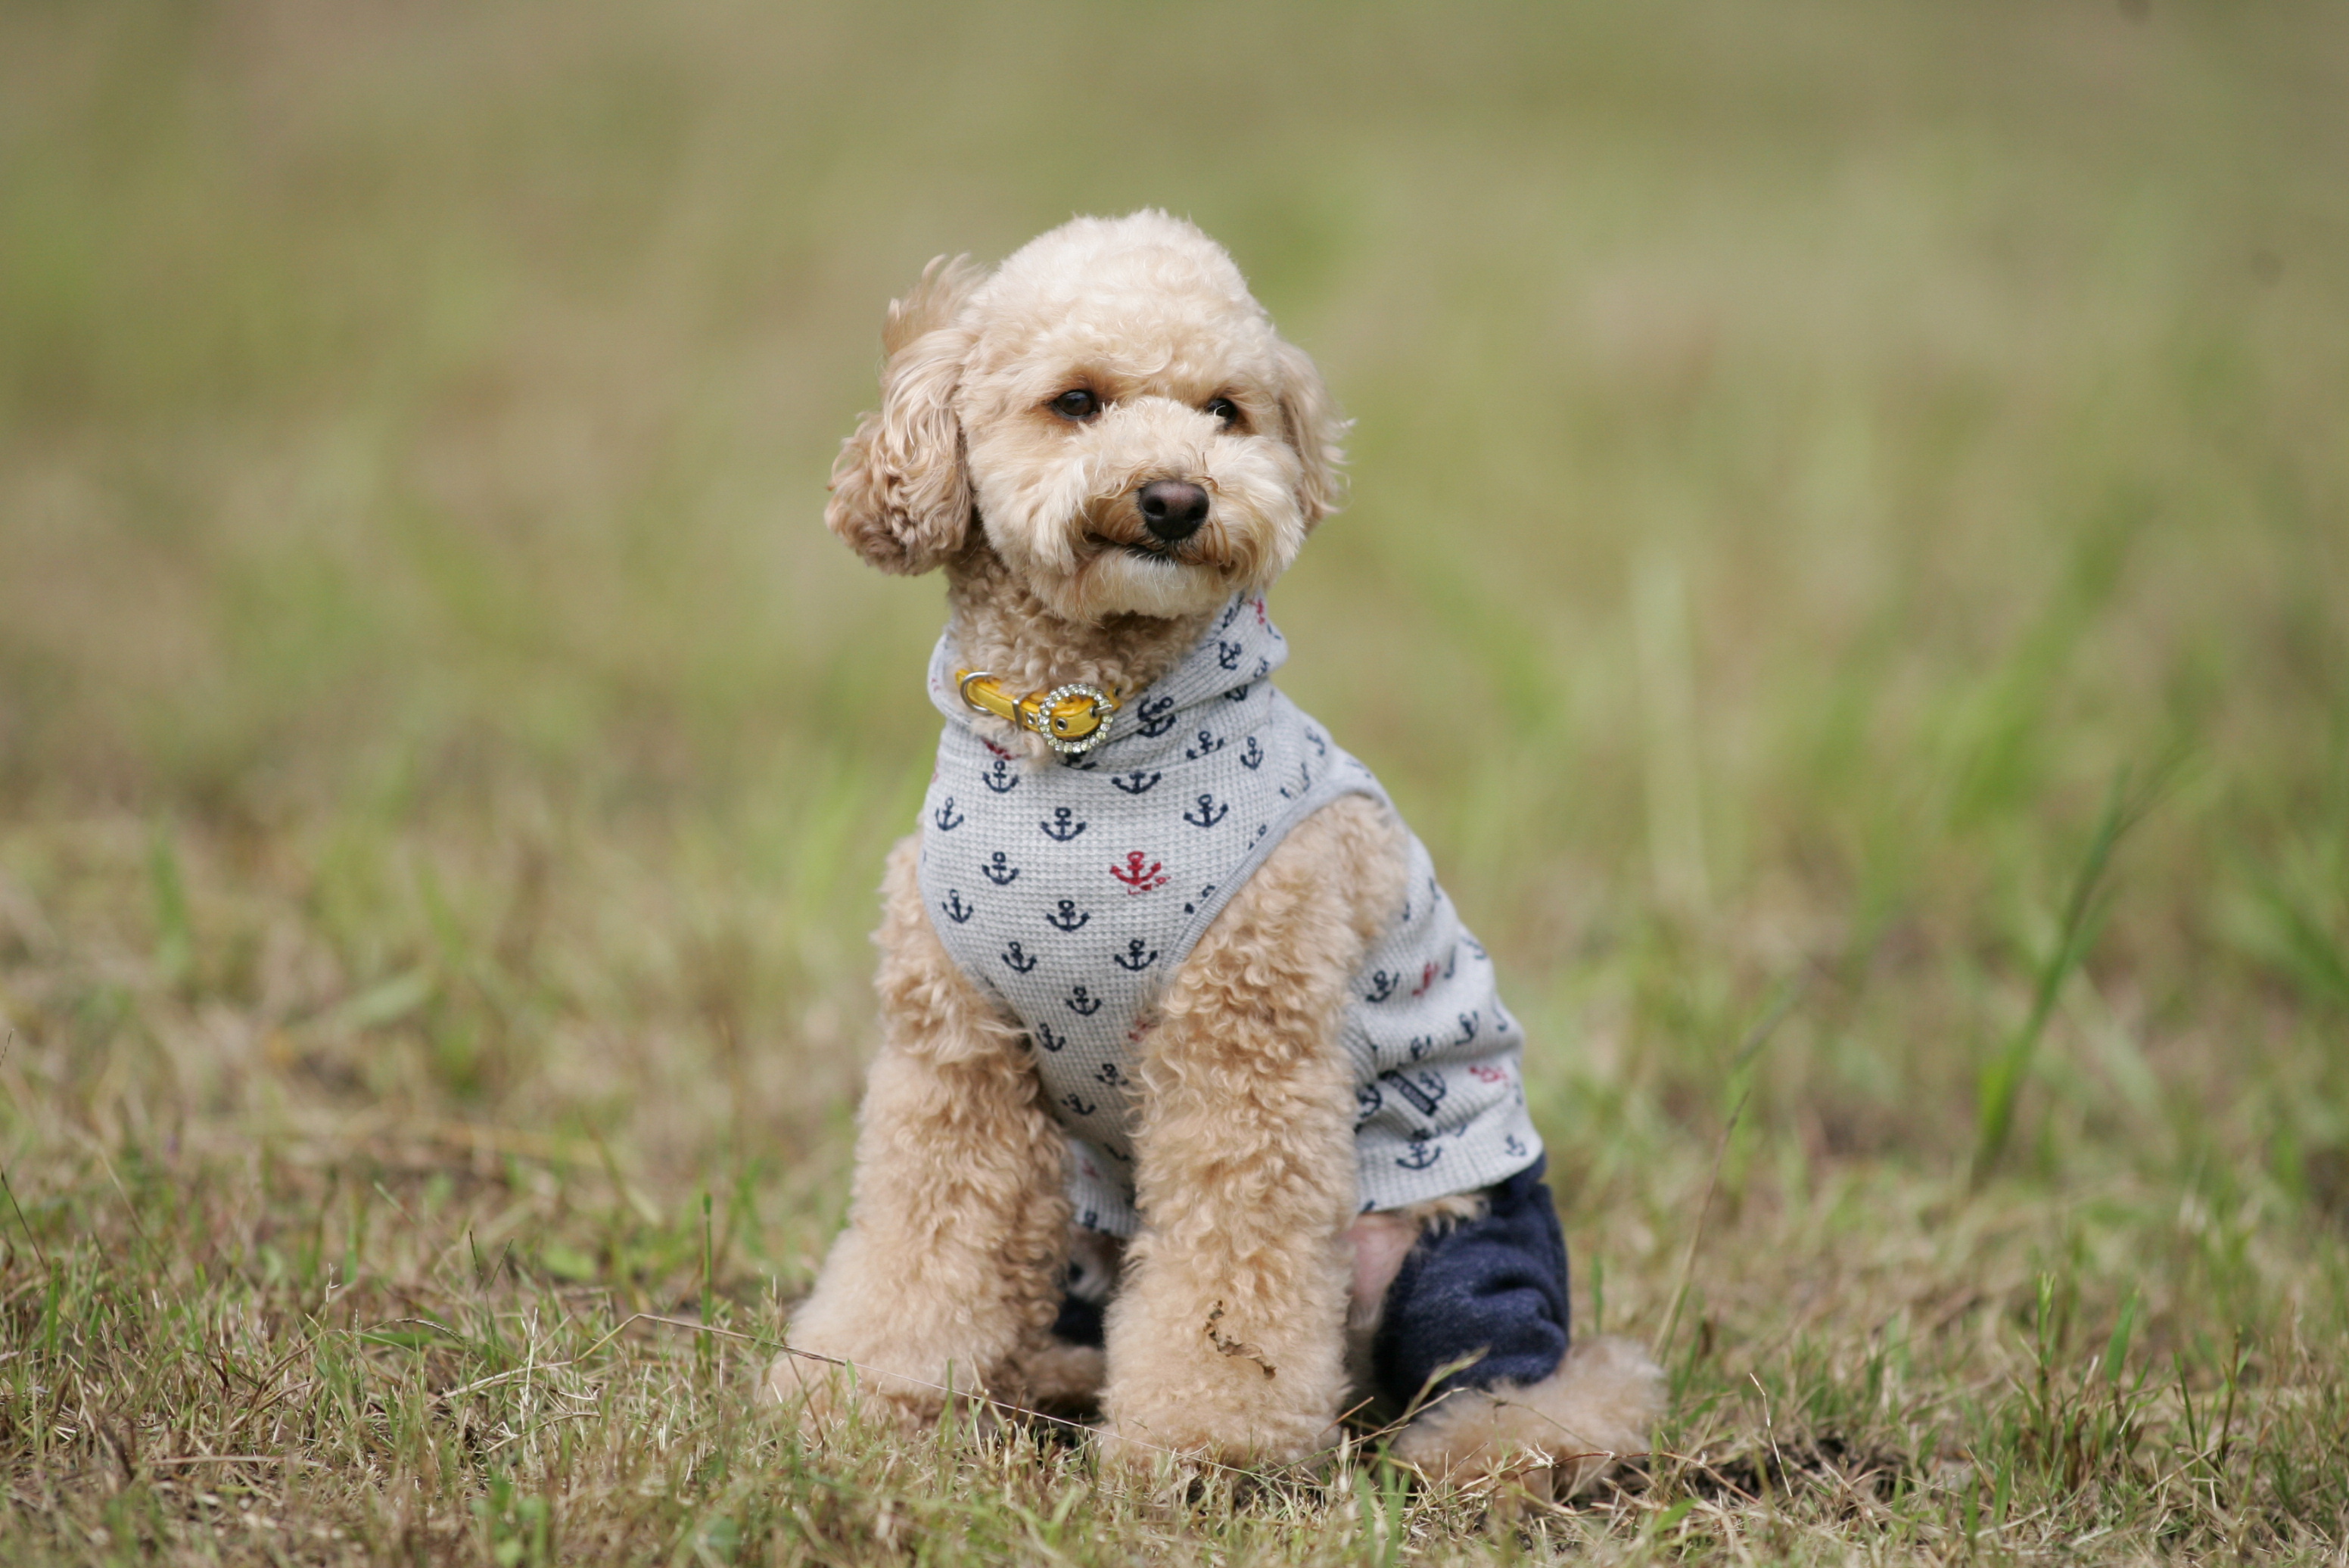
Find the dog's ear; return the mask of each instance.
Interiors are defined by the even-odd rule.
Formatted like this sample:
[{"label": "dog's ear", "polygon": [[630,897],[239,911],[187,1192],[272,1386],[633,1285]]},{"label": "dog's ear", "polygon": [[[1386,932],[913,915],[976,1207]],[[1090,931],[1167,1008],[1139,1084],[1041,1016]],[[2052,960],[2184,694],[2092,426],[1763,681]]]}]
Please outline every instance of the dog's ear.
[{"label": "dog's ear", "polygon": [[1302,350],[1284,341],[1277,346],[1281,384],[1278,400],[1282,420],[1301,464],[1297,497],[1308,529],[1343,504],[1345,495],[1342,441],[1350,423],[1339,415],[1324,381],[1309,356]]},{"label": "dog's ear", "polygon": [[981,274],[966,257],[933,259],[914,290],[890,305],[883,333],[882,407],[864,417],[834,462],[825,525],[873,565],[888,573],[911,574],[930,571],[963,544],[972,508],[955,399],[971,336],[956,320]]}]

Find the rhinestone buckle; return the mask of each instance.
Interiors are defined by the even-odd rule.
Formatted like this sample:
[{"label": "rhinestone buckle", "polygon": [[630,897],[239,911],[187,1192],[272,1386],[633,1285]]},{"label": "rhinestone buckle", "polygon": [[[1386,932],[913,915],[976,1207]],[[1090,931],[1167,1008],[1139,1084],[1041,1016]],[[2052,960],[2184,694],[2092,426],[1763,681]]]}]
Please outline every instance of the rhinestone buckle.
[{"label": "rhinestone buckle", "polygon": [[[1086,753],[1108,738],[1111,718],[1119,705],[1103,688],[1086,683],[1070,683],[1047,693],[1033,716],[1023,715],[1028,727],[1058,754],[1073,756]],[[1089,702],[1085,711],[1066,716],[1058,711],[1063,703],[1081,696]]]}]

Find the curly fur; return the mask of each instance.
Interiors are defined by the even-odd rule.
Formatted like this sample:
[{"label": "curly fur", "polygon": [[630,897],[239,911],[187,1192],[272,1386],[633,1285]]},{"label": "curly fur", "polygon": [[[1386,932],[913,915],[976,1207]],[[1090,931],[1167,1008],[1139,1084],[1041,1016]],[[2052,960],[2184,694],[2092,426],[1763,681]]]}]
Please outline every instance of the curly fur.
[{"label": "curly fur", "polygon": [[1402,904],[1404,861],[1398,828],[1378,805],[1357,796],[1328,806],[1297,828],[1228,906],[1169,986],[1142,1060],[1143,1095],[1135,1143],[1137,1205],[1148,1223],[1127,1251],[1123,1286],[1109,1311],[1107,1414],[1113,1431],[1164,1448],[1293,1459],[1322,1445],[1345,1401],[1344,1328],[1353,1272],[1345,1235],[1354,1205],[1351,1072],[1336,1036],[1347,988],[1371,943]]},{"label": "curly fur", "polygon": [[[947,569],[950,609],[967,655],[1020,689],[1072,679],[1138,690],[1185,652],[1235,590],[1268,586],[1340,498],[1343,423],[1309,356],[1278,338],[1227,255],[1190,223],[1148,211],[1118,220],[1078,219],[1031,242],[984,277],[960,258],[933,262],[914,291],[889,308],[881,409],[864,416],[836,461],[826,525],[874,565],[895,573]],[[1208,524],[1177,548],[1154,548],[1133,499],[1152,478],[1197,482],[1214,498]],[[1053,412],[1051,398],[1074,387],[1098,393],[1104,407],[1081,424]],[[1231,400],[1239,417],[1227,426],[1205,409],[1218,396]]]},{"label": "curly fur", "polygon": [[[1421,1230],[1475,1212],[1475,1197],[1356,1218],[1351,1071],[1337,1036],[1350,979],[1403,899],[1406,835],[1381,804],[1348,796],[1297,826],[1214,921],[1166,989],[1140,1046],[1135,1194],[1144,1227],[1129,1246],[1081,1257],[1079,1274],[1112,1283],[1104,1354],[1050,1338],[1071,1246],[1061,1134],[1040,1100],[1022,1030],[960,972],[932,929],[916,880],[917,838],[892,853],[877,942],[883,1040],[865,1094],[849,1222],[789,1328],[792,1345],[856,1365],[854,1376],[785,1355],[770,1369],[768,1388],[821,1423],[854,1399],[905,1420],[935,1415],[949,1387],[1102,1409],[1107,1453],[1143,1463],[1167,1450],[1227,1460],[1295,1460],[1330,1441],[1388,1284]],[[1080,219],[1040,237],[988,274],[942,257],[888,314],[881,409],[863,418],[837,461],[826,524],[876,568],[902,573],[943,567],[957,648],[1019,691],[1078,680],[1136,691],[1173,665],[1235,592],[1268,586],[1340,500],[1342,422],[1309,356],[1278,336],[1227,255],[1190,223],[1151,211],[1115,220]],[[1661,1403],[1659,1375],[1626,1341],[1583,1344],[1538,1387],[1451,1396],[1420,1416],[1396,1443],[1409,1463],[1452,1477],[1545,1475],[1567,1491],[1644,1440]],[[1149,533],[1136,497],[1152,480],[1185,480],[1211,497],[1206,523],[1173,544]],[[1071,418],[1054,401],[1073,388],[1094,394],[1098,407]],[[1043,757],[1040,740],[999,725],[993,738]]]},{"label": "curly fur", "polygon": [[[877,985],[884,1037],[864,1094],[848,1223],[790,1327],[789,1342],[867,1368],[863,1393],[880,1397],[884,1409],[913,1418],[936,1413],[947,1387],[984,1391],[997,1380],[1009,1356],[1052,1322],[1070,1216],[1062,1187],[1063,1137],[1040,1101],[1023,1034],[979,994],[945,950],[930,923],[916,882],[917,839],[898,843],[887,862]],[[776,1360],[769,1380],[778,1395],[804,1390],[818,1414],[850,1394],[843,1380],[816,1365],[786,1355]]]},{"label": "curly fur", "polygon": [[1664,1377],[1642,1346],[1619,1336],[1577,1340],[1553,1375],[1530,1387],[1458,1388],[1416,1417],[1393,1441],[1393,1455],[1428,1475],[1454,1480],[1512,1480],[1562,1499],[1599,1478],[1620,1457],[1644,1453],[1663,1403]]}]

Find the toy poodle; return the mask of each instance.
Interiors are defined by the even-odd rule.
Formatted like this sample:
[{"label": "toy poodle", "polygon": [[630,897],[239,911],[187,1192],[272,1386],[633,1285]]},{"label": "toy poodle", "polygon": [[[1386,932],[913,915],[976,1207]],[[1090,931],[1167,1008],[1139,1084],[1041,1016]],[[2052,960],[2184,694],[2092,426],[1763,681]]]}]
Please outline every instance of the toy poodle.
[{"label": "toy poodle", "polygon": [[1646,1445],[1662,1399],[1661,1373],[1629,1340],[1569,1338],[1566,1253],[1521,1085],[1522,1034],[1496,994],[1493,969],[1373,776],[1270,684],[1287,652],[1263,596],[1339,499],[1341,422],[1309,356],[1279,337],[1227,254],[1192,224],[1156,211],[1068,222],[986,273],[943,259],[886,315],[881,410],[864,418],[836,463],[826,525],[873,565],[897,574],[945,571],[949,619],[927,673],[944,730],[919,830],[889,857],[878,945],[882,1043],[864,1093],[849,1220],[788,1330],[792,1346],[854,1367],[785,1354],[767,1387],[819,1425],[852,1403],[918,1421],[956,1391],[1100,1411],[1104,1453],[1140,1465],[1173,1453],[1225,1463],[1292,1462],[1331,1442],[1343,1418],[1402,1422],[1391,1451],[1430,1475],[1517,1480],[1562,1496]]}]

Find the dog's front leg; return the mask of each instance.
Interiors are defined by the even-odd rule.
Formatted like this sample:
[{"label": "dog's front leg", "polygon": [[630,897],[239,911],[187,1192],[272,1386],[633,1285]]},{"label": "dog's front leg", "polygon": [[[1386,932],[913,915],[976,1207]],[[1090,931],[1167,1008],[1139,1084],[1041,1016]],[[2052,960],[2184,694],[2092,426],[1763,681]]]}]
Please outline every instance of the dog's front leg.
[{"label": "dog's front leg", "polygon": [[[918,840],[907,838],[893,852],[886,875],[877,981],[884,1037],[864,1098],[849,1221],[788,1331],[791,1346],[854,1364],[854,1387],[887,1413],[916,1419],[937,1412],[945,1388],[982,1389],[1024,1337],[1049,1326],[1059,1303],[1058,1276],[1070,1215],[1063,1190],[1064,1138],[1043,1109],[1022,1036],[972,985],[945,950],[927,917],[916,879]],[[786,1402],[804,1398],[810,1416],[822,1421],[851,1398],[851,1381],[834,1367],[784,1353],[769,1370],[769,1390]]]},{"label": "dog's front leg", "polygon": [[1338,1035],[1350,984],[1369,944],[1401,902],[1404,861],[1401,831],[1373,801],[1349,797],[1301,823],[1220,914],[1169,987],[1142,1052],[1143,1102],[1135,1137],[1137,1201],[1144,1225],[1128,1254],[1125,1285],[1109,1313],[1105,1411],[1112,1426],[1112,1451],[1126,1462],[1147,1463],[1163,1449],[1220,1460],[1292,1460],[1326,1441],[1347,1387],[1342,1347],[1351,1267],[1343,1234],[1353,1214],[1356,1183],[1351,1071]]}]

